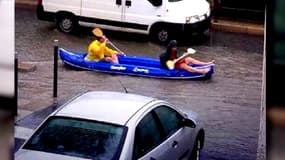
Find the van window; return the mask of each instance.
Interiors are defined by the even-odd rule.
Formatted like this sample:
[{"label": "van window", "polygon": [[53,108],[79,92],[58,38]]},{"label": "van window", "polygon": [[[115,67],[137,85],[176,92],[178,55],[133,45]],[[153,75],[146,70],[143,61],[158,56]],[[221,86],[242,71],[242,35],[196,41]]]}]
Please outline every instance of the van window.
[{"label": "van window", "polygon": [[183,0],[167,0],[170,2],[176,2],[181,1]]},{"label": "van window", "polygon": [[162,0],[147,0],[154,6],[161,6],[162,4]]}]

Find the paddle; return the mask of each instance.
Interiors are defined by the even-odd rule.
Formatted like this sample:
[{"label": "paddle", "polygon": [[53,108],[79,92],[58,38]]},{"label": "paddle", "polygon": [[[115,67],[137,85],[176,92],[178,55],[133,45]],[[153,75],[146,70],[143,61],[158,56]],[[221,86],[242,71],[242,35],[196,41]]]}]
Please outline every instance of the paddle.
[{"label": "paddle", "polygon": [[110,40],[111,39],[106,38],[106,37],[103,33],[103,32],[100,28],[96,28],[92,30],[93,34],[97,36],[98,37],[105,37],[103,38],[108,39],[108,43],[113,47],[120,53],[121,53],[125,56],[126,56],[124,52],[123,52],[113,44]]},{"label": "paddle", "polygon": [[197,51],[192,48],[188,48],[186,53],[181,56],[175,60],[174,61],[170,60],[167,61],[166,64],[169,69],[172,70],[174,69],[176,62],[177,62],[182,59],[183,59],[191,54],[193,54]]},{"label": "paddle", "polygon": [[118,53],[122,53],[125,57],[127,55],[118,48],[108,39],[110,45],[116,49],[118,51],[120,52]]}]

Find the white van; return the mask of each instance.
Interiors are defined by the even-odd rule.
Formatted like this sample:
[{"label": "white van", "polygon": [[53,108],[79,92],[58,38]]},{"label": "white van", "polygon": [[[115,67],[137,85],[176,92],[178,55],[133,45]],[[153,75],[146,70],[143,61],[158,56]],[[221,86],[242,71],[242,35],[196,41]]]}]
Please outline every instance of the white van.
[{"label": "white van", "polygon": [[186,34],[197,33],[204,33],[205,30],[209,29],[211,23],[209,2],[205,0],[39,0],[39,3],[37,7],[37,13],[38,19],[42,20],[55,21],[59,30],[67,33],[72,32],[76,29],[78,25],[93,27],[99,27],[103,29],[140,33],[149,35],[156,40],[163,42],[167,41],[180,33]]}]

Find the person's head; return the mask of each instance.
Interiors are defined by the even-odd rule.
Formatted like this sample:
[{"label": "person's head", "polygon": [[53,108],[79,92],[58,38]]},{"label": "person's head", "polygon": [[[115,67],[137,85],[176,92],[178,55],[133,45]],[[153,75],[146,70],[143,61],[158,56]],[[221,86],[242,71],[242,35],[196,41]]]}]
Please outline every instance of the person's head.
[{"label": "person's head", "polygon": [[171,40],[168,45],[167,48],[167,53],[170,54],[175,54],[176,56],[177,50],[177,41],[175,40]]},{"label": "person's head", "polygon": [[102,36],[98,37],[95,38],[97,38],[99,42],[104,43],[106,38],[104,37],[106,36]]},{"label": "person's head", "polygon": [[96,39],[102,43],[105,41],[105,36],[103,34],[102,30],[98,28],[94,28],[92,31],[93,34],[95,35]]},{"label": "person's head", "polygon": [[174,47],[177,47],[177,41],[175,40],[171,40],[168,45],[168,47],[172,47],[170,48]]}]

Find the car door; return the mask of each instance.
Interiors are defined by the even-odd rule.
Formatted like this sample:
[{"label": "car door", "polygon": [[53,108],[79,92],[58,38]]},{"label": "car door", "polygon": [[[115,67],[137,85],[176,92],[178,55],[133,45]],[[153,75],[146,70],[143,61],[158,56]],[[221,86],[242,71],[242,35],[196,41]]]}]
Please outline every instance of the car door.
[{"label": "car door", "polygon": [[164,7],[165,5],[161,4],[163,5],[156,6],[156,4],[160,2],[162,3],[162,0],[121,0],[124,1],[125,8],[123,10],[123,21],[125,22],[126,26],[126,30],[130,31],[135,30],[147,31],[149,25],[153,24],[155,21],[159,21],[164,15]]},{"label": "car door", "polygon": [[122,21],[122,11],[123,9],[121,0],[82,0],[81,9],[81,16],[84,20],[85,21],[99,24],[116,26],[120,26],[120,24]]},{"label": "car door", "polygon": [[162,131],[162,129],[160,125],[158,125],[158,121],[156,117],[154,116],[153,112],[149,112],[149,113],[145,115],[136,127],[135,134],[134,147],[133,156],[133,160],[164,160],[169,159],[174,160],[174,156],[170,151],[169,145],[165,140],[165,135]]},{"label": "car door", "polygon": [[192,135],[193,129],[189,127],[182,126],[181,123],[182,119],[183,119],[182,115],[175,110],[167,106],[163,105],[154,109],[154,113],[156,114],[158,118],[161,123],[162,127],[167,138],[166,140],[169,146],[167,147],[171,148],[171,153],[172,153],[176,156],[172,159],[184,159],[192,149],[192,142],[191,144],[192,139]]}]

